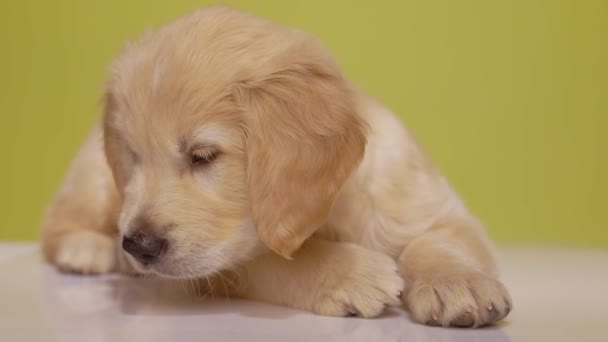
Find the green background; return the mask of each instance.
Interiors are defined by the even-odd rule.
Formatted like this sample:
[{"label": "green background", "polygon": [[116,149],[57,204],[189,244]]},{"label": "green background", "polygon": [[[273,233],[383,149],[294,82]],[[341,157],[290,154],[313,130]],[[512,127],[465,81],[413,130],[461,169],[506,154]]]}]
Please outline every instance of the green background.
[{"label": "green background", "polygon": [[[276,0],[272,1],[224,1],[235,6],[311,32],[319,36],[333,52],[349,76],[402,116],[472,209],[486,222],[494,239],[507,242],[540,242],[608,246],[608,156],[608,1],[565,0],[387,1]],[[207,1],[117,0],[92,1],[65,0],[3,1],[0,8],[0,239],[36,239],[42,210],[59,183],[70,160],[99,114],[98,102],[108,62],[127,38],[134,38],[140,32],[194,8],[211,3]]]}]

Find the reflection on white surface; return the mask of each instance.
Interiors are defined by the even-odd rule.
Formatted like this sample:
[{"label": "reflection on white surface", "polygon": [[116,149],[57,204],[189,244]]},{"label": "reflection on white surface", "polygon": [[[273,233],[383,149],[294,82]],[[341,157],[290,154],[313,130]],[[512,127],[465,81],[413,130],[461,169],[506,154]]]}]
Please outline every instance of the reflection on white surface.
[{"label": "reflection on white surface", "polygon": [[42,265],[35,254],[0,265],[0,270],[7,281],[2,283],[3,290],[0,294],[0,331],[4,341],[47,341],[51,340],[80,342],[123,341],[133,342],[178,341],[424,341],[510,341],[509,337],[499,328],[489,328],[473,330],[434,328],[411,323],[401,309],[395,309],[376,319],[320,317],[309,313],[256,302],[223,298],[203,299],[188,296],[182,285],[148,278],[133,278],[114,275],[101,277],[83,277],[57,274],[52,268]]},{"label": "reflection on white surface", "polygon": [[487,329],[480,331],[432,328],[410,323],[402,311],[396,309],[377,319],[340,318],[322,317],[282,307],[247,301],[221,298],[203,300],[188,296],[180,285],[144,278],[131,278],[115,276],[90,279],[62,276],[47,268],[43,272],[42,282],[46,285],[43,294],[45,315],[58,339],[66,341],[88,341],[95,335],[94,341],[222,341],[226,340],[269,341],[422,341],[509,341],[508,337],[498,329]]},{"label": "reflection on white surface", "polygon": [[506,285],[511,291],[515,306],[507,321],[498,327],[472,330],[434,328],[410,323],[405,312],[396,309],[377,319],[337,318],[316,316],[308,313],[265,304],[231,299],[201,300],[186,296],[183,286],[150,279],[115,276],[101,277],[85,277],[61,275],[42,263],[32,246],[25,246],[23,252],[12,250],[2,258],[4,246],[0,243],[0,342],[57,341],[81,342],[234,341],[393,341],[550,341],[608,342],[606,327],[608,312],[608,250],[530,247],[502,249],[500,255],[500,263]]}]

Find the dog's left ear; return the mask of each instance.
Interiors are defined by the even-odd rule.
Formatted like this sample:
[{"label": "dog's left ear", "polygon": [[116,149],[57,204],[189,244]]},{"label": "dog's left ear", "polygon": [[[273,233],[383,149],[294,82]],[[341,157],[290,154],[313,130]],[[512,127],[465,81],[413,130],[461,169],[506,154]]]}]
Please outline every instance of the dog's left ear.
[{"label": "dog's left ear", "polygon": [[246,123],[248,166],[248,188],[252,219],[260,239],[271,249],[287,258],[325,222],[339,190],[363,157],[366,143],[365,125],[356,113],[352,91],[338,69],[332,64],[316,59],[290,64],[258,80],[243,82],[234,94],[238,103],[246,112]]}]

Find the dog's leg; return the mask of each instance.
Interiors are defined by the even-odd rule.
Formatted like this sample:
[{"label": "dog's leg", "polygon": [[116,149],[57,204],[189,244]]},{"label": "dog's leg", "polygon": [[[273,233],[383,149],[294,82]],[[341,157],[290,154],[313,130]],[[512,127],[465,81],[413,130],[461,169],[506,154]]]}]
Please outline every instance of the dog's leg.
[{"label": "dog's leg", "polygon": [[116,219],[119,201],[110,169],[107,164],[103,150],[103,138],[101,129],[96,126],[74,160],[64,183],[49,206],[43,223],[42,240],[42,248],[45,258],[51,263],[57,266],[60,270],[87,274],[92,273],[106,273],[117,269],[120,264],[127,265],[121,261],[115,238],[116,234]]},{"label": "dog's leg", "polygon": [[311,239],[305,243],[299,251],[294,254],[291,261],[269,252],[258,257],[245,266],[245,271],[240,274],[237,294],[243,297],[284,305],[299,309],[311,311],[322,315],[339,316],[358,315],[362,317],[372,317],[380,315],[387,305],[400,305],[400,297],[403,286],[403,279],[399,276],[395,261],[388,256],[353,244]]},{"label": "dog's leg", "polygon": [[400,271],[406,282],[406,288],[403,299],[413,319],[421,323],[440,326],[475,327],[493,323],[502,319],[509,313],[512,304],[508,292],[499,280],[490,246],[480,223],[469,215],[451,215],[438,222],[424,233],[409,243],[398,260]]}]

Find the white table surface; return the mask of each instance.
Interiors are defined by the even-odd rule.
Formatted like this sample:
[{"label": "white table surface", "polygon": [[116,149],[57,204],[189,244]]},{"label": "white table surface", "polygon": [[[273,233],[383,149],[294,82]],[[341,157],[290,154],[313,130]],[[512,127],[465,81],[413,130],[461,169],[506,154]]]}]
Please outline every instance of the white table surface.
[{"label": "white table surface", "polygon": [[182,289],[164,282],[159,283],[151,279],[116,276],[88,277],[61,275],[42,263],[35,245],[0,244],[0,342],[22,341],[127,342],[184,341],[403,341],[608,341],[608,251],[566,248],[522,247],[502,248],[499,253],[504,280],[511,292],[515,307],[507,320],[498,326],[474,330],[428,327],[411,323],[404,311],[395,309],[376,319],[319,317],[309,313],[266,304],[230,299],[196,300],[181,295]]}]

